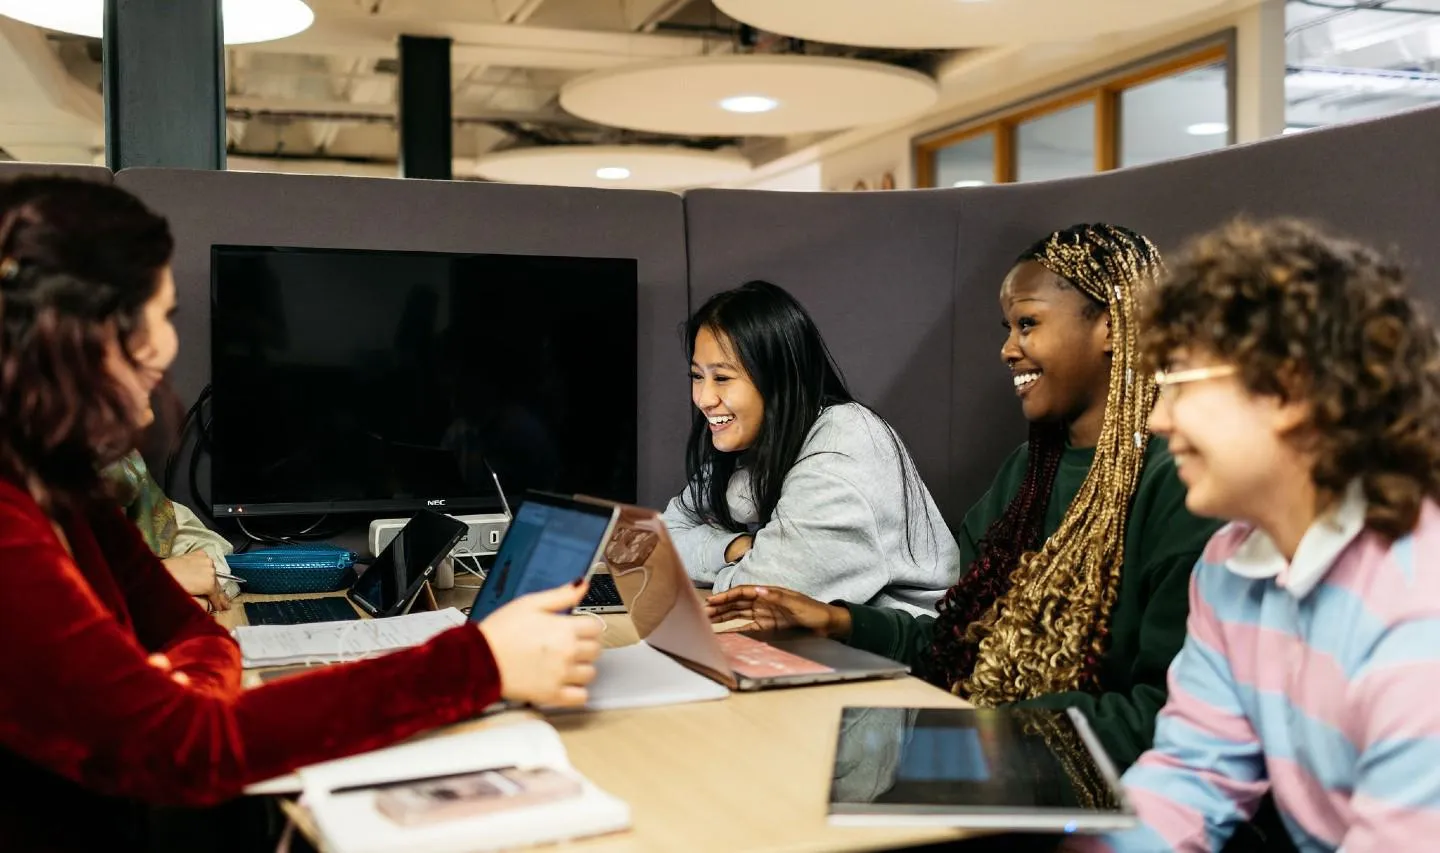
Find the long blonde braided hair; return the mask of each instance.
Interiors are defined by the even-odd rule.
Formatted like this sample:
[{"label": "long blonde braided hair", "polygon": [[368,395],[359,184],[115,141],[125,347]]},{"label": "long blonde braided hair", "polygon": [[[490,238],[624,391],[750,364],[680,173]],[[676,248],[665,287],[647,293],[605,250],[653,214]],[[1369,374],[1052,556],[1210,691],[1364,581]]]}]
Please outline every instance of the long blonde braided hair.
[{"label": "long blonde braided hair", "polygon": [[[1018,258],[1039,263],[1109,310],[1113,350],[1106,410],[1091,469],[1056,530],[1038,550],[1020,554],[999,594],[968,625],[937,635],[936,656],[974,663],[958,670],[941,666],[949,687],[983,707],[1059,692],[1091,688],[1108,639],[1109,618],[1117,596],[1130,500],[1139,482],[1148,442],[1146,423],[1157,394],[1152,377],[1140,369],[1136,320],[1138,293],[1163,271],[1159,252],[1151,241],[1123,227],[1087,223],[1056,232]],[[1031,459],[1057,458],[1059,448],[1036,445],[1063,441],[1063,430],[1034,429],[1031,438]],[[1006,513],[1044,514],[1047,500],[1019,500],[1038,484],[1028,484]],[[947,597],[941,612],[965,609],[957,601],[967,585],[963,580]],[[1004,573],[1011,567],[988,564],[984,544],[976,567]],[[947,634],[966,648],[962,654],[946,653]],[[1036,470],[1050,468],[1046,492],[1053,481],[1053,466],[1032,465],[1026,479],[1037,478]],[[1036,529],[1035,518],[1028,524],[1012,519],[1005,529]],[[968,579],[983,585],[984,578]]]}]

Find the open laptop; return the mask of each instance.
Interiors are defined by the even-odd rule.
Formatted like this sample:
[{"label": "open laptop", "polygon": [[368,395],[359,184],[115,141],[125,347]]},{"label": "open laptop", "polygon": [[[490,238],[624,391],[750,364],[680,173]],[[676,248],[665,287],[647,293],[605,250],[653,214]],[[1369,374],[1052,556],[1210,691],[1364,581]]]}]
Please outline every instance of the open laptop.
[{"label": "open laptop", "polygon": [[245,615],[250,625],[286,625],[359,619],[360,611],[377,618],[401,615],[410,609],[424,584],[467,532],[466,523],[430,510],[420,510],[402,529],[367,569],[353,580],[344,597],[323,596],[245,603]]},{"label": "open laptop", "polygon": [[690,580],[659,512],[645,508],[580,497],[582,501],[615,508],[619,514],[602,556],[640,638],[685,665],[735,690],[746,691],[768,688],[904,676],[909,672],[905,665],[828,639],[793,633],[715,633],[706,616],[704,602]]},{"label": "open laptop", "polygon": [[565,585],[589,576],[597,565],[602,548],[609,539],[618,512],[612,507],[579,501],[566,497],[531,491],[516,510],[469,614],[470,622],[481,621],[503,605],[520,596]]}]

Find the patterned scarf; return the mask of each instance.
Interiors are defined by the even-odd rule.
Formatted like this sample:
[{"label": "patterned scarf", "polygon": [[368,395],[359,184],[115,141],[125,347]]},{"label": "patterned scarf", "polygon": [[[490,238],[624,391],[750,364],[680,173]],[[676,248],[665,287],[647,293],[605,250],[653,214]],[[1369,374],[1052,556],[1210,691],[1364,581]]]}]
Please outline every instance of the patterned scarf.
[{"label": "patterned scarf", "polygon": [[159,485],[150,474],[143,458],[137,450],[102,470],[101,477],[113,487],[114,492],[126,515],[137,527],[145,541],[158,557],[165,559],[171,556],[178,533],[178,527],[174,507]]}]

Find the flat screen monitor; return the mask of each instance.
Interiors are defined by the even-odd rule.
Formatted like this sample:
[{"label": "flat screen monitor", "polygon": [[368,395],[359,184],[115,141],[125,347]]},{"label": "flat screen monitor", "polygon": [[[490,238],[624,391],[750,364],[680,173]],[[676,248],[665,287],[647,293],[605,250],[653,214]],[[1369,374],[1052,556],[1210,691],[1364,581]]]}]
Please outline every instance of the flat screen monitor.
[{"label": "flat screen monitor", "polygon": [[532,489],[633,500],[636,488],[637,358],[637,268],[634,259],[437,253],[216,245],[212,250],[212,392],[210,434],[213,512],[226,517],[331,513],[407,513],[427,506],[449,512],[490,512],[502,508],[494,479],[509,493]]}]

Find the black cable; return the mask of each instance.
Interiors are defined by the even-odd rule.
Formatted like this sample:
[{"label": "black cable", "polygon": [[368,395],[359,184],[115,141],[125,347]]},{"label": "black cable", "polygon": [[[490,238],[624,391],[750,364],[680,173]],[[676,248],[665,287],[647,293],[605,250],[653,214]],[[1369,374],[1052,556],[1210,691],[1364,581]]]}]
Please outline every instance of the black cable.
[{"label": "black cable", "polygon": [[305,541],[313,541],[327,539],[334,535],[337,530],[317,530],[328,518],[329,514],[321,514],[307,527],[295,533],[272,534],[263,531],[256,533],[247,528],[243,519],[236,516],[235,520],[241,532],[245,534],[250,541],[263,544],[282,545],[295,545]]},{"label": "black cable", "polygon": [[183,453],[188,440],[190,427],[210,395],[212,386],[207,382],[196,400],[187,411],[177,430],[176,443],[167,456],[166,464],[163,474],[163,487],[167,495],[173,491],[175,467],[176,462]]},{"label": "black cable", "polygon": [[197,442],[191,450],[188,469],[188,484],[194,509],[207,521],[211,529],[216,529],[218,524],[209,501],[201,493],[198,487],[198,468],[202,453],[210,455],[209,424],[204,420],[203,413],[197,412],[196,423]]}]

